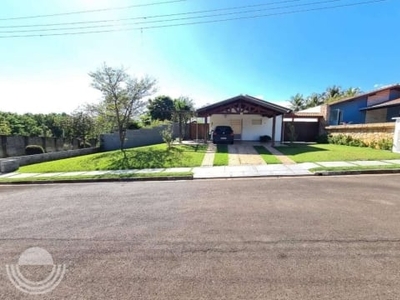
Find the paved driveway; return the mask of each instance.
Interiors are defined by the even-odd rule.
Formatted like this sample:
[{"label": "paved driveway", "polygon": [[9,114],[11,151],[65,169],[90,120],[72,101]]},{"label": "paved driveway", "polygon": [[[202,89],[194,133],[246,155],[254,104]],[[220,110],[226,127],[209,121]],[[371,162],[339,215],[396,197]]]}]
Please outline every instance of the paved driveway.
[{"label": "paved driveway", "polygon": [[[399,187],[400,175],[390,176],[328,177],[202,181],[122,183],[0,187],[0,299],[143,299],[147,300],[174,299],[247,299],[319,299],[400,299],[400,208]],[[24,295],[11,284],[5,272],[5,264],[17,264],[20,253],[33,246],[43,247],[51,253],[56,264],[67,264],[66,276],[52,293],[33,297]],[[33,267],[32,271],[22,269],[34,278],[41,271]]]},{"label": "paved driveway", "polygon": [[253,147],[253,144],[243,143],[236,143],[232,145],[228,145],[229,157],[229,166],[248,165],[265,165],[266,163]]}]

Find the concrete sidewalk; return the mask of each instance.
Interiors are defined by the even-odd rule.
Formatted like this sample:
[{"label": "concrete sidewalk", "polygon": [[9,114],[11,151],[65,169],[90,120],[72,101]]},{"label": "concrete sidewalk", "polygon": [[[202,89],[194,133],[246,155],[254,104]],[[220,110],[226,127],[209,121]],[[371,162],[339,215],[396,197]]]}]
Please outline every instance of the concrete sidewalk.
[{"label": "concrete sidewalk", "polygon": [[340,167],[373,166],[380,167],[378,166],[398,165],[400,169],[400,160],[384,160],[380,161],[344,161],[326,162],[287,164],[251,165],[243,166],[224,166],[212,167],[208,166],[189,168],[172,168],[123,170],[107,171],[93,171],[71,172],[45,173],[21,173],[15,172],[0,175],[0,179],[25,179],[53,177],[60,178],[82,176],[92,176],[110,174],[149,174],[158,174],[162,176],[167,173],[169,174],[173,173],[192,172],[195,179],[210,178],[222,178],[245,177],[276,176],[299,176],[312,175],[309,169],[320,167]]}]

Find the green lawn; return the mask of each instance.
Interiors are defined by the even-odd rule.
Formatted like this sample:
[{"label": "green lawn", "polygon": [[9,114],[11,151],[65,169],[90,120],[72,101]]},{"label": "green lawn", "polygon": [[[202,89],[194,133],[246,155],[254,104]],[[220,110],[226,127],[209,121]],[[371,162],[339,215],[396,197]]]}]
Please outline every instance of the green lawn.
[{"label": "green lawn", "polygon": [[216,166],[226,166],[229,164],[228,149],[228,145],[222,144],[218,144],[217,146],[217,150],[215,154],[213,165]]},{"label": "green lawn", "polygon": [[293,160],[298,163],[305,162],[341,161],[362,160],[377,160],[396,159],[400,159],[400,154],[399,154],[384,150],[377,150],[366,147],[355,147],[339,145],[329,144],[298,145],[296,144],[291,146],[285,146],[277,147],[278,150]]},{"label": "green lawn", "polygon": [[200,166],[205,154],[207,145],[177,145],[168,151],[165,144],[160,144],[151,146],[141,147],[126,150],[126,159],[120,150],[99,153],[71,158],[25,166],[20,168],[19,172],[25,173],[29,172],[36,173],[59,172],[81,171],[104,170],[136,169],[153,168],[188,167]]},{"label": "green lawn", "polygon": [[267,164],[281,164],[281,161],[279,160],[264,147],[262,146],[253,146]]}]

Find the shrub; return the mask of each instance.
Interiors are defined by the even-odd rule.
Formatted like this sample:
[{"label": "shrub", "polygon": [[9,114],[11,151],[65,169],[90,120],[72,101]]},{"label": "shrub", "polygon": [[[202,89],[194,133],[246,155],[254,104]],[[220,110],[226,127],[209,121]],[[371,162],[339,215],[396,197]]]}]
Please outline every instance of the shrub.
[{"label": "shrub", "polygon": [[168,150],[170,149],[172,144],[174,140],[173,135],[173,131],[172,124],[168,124],[164,129],[160,131],[160,133],[164,142],[167,144],[167,148]]},{"label": "shrub", "polygon": [[356,139],[348,135],[339,134],[334,136],[330,135],[328,137],[328,142],[332,144],[351,146],[358,147],[369,147],[373,149],[390,150],[392,150],[393,144],[392,140],[390,139],[382,139],[378,141],[374,141],[374,140],[368,143],[365,142],[359,139]]},{"label": "shrub", "polygon": [[295,127],[292,123],[288,123],[287,125],[288,135],[290,143],[291,144],[297,140],[297,134],[295,128]]},{"label": "shrub", "polygon": [[42,146],[38,145],[29,145],[25,147],[25,154],[28,155],[42,154],[45,153],[45,152]]},{"label": "shrub", "polygon": [[141,124],[138,121],[132,120],[128,123],[127,129],[132,130],[134,130],[142,128]]},{"label": "shrub", "polygon": [[89,142],[85,141],[86,142],[81,142],[79,143],[79,147],[80,149],[87,148],[91,148],[92,146]]},{"label": "shrub", "polygon": [[326,134],[322,134],[318,136],[317,135],[316,142],[319,144],[327,144],[329,142],[328,139],[328,135]]},{"label": "shrub", "polygon": [[375,141],[371,141],[368,146],[371,148],[376,149],[377,147],[377,142]]},{"label": "shrub", "polygon": [[392,150],[393,146],[393,141],[390,139],[382,139],[378,141],[377,144],[379,148],[379,149],[386,150]]},{"label": "shrub", "polygon": [[264,136],[260,136],[260,142],[267,142],[272,140],[272,138],[268,135],[262,135]]}]

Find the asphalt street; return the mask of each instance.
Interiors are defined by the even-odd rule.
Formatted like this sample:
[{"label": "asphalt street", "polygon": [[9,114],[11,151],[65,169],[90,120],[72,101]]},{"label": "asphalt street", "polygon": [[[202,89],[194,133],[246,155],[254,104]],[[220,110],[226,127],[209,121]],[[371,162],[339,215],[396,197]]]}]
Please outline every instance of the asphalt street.
[{"label": "asphalt street", "polygon": [[[247,299],[400,299],[400,175],[382,175],[377,176],[319,177],[181,181],[173,182],[143,182],[0,186],[0,299]],[[6,265],[19,266],[23,277],[34,283],[45,278],[51,272],[49,266],[25,266],[20,254],[33,247],[43,248],[51,254],[55,265],[65,265],[66,272],[59,284],[51,292],[34,296],[22,292],[15,287],[6,270]]]}]

